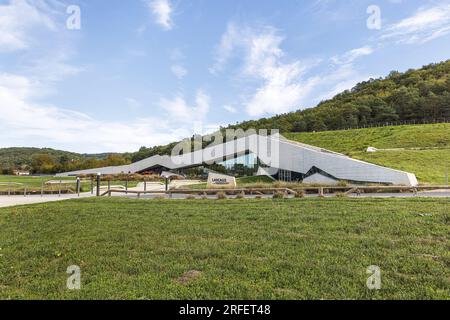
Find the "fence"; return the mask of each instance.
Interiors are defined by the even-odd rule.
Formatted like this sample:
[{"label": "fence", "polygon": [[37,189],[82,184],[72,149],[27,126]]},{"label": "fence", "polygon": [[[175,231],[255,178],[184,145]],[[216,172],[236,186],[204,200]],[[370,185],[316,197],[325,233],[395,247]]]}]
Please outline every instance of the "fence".
[{"label": "fence", "polygon": [[431,119],[413,120],[391,121],[375,123],[371,124],[361,125],[350,127],[343,127],[335,129],[331,129],[316,131],[317,132],[335,131],[348,130],[371,128],[382,127],[393,126],[414,125],[427,124],[450,123],[450,118],[443,118],[439,119]]},{"label": "fence", "polygon": [[80,194],[81,190],[81,180],[68,181],[66,180],[46,181],[42,180],[41,182],[33,183],[5,182],[0,182],[0,195],[14,196],[15,195],[21,195],[25,196],[30,195],[40,195],[42,196],[50,194],[55,194],[60,196],[64,194]]}]

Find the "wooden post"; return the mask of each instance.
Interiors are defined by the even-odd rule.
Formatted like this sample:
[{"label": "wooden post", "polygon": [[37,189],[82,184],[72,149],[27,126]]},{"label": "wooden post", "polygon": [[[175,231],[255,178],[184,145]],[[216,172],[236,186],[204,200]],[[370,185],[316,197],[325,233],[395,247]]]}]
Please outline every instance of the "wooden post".
[{"label": "wooden post", "polygon": [[92,176],[91,177],[91,194],[93,194],[94,182],[94,180]]},{"label": "wooden post", "polygon": [[108,180],[108,189],[109,193],[108,193],[110,197],[111,195],[111,190],[110,192],[111,188],[111,182],[112,181]]},{"label": "wooden post", "polygon": [[61,179],[59,182],[59,198],[61,195],[62,181]]},{"label": "wooden post", "polygon": [[44,181],[42,178],[41,185],[41,197],[43,197],[44,189]]},{"label": "wooden post", "polygon": [[147,190],[146,180],[144,178],[144,192],[148,191]]},{"label": "wooden post", "polygon": [[76,188],[77,195],[79,198],[80,194],[80,192],[81,184],[80,179],[81,178],[77,177]]},{"label": "wooden post", "polygon": [[128,175],[125,182],[125,194],[128,194]]},{"label": "wooden post", "polygon": [[100,179],[101,175],[99,172],[97,175],[97,181],[96,196],[99,197],[100,195]]}]

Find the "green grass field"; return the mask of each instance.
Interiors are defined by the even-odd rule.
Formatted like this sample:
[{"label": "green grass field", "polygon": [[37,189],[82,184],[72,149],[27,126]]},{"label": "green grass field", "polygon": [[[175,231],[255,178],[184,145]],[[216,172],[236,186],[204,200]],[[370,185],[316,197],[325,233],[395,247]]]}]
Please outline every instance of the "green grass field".
[{"label": "green grass field", "polygon": [[31,187],[40,187],[42,182],[46,182],[51,180],[55,180],[70,181],[75,181],[75,178],[71,177],[64,177],[60,178],[48,177],[49,176],[44,177],[22,176],[0,175],[0,183],[5,183],[9,182],[25,184]]},{"label": "green grass field", "polygon": [[[415,173],[420,183],[425,184],[444,184],[446,180],[446,171],[450,169],[450,123],[442,124],[402,126],[397,126],[350,130],[304,133],[291,133],[285,134],[286,138],[320,147],[345,154],[354,158],[373,163]],[[374,153],[368,153],[364,151],[370,146],[380,149],[407,149],[405,150],[381,151]]]},{"label": "green grass field", "polygon": [[[450,287],[449,225],[450,221],[450,202],[446,199],[350,199],[346,198],[277,200],[134,200],[123,198],[92,198],[0,209],[0,299],[113,299],[334,299],[448,299]],[[366,289],[366,267],[377,264],[381,269],[382,289],[378,291]],[[66,268],[71,265],[81,266],[81,291],[66,290]],[[201,275],[182,284],[177,279],[190,270],[198,270]]]},{"label": "green grass field", "polygon": [[[76,184],[75,182],[76,178],[72,177],[52,177],[46,176],[44,177],[0,175],[0,191],[6,192],[8,190],[19,192],[23,192],[25,188],[28,191],[40,192],[43,182],[45,191],[59,191],[59,183],[51,184],[45,184],[49,181],[62,181],[61,185],[62,189],[68,189],[76,193]],[[91,192],[91,183],[88,179],[81,182],[81,192]],[[111,181],[111,186],[121,186],[125,187],[125,181]],[[128,187],[131,188],[136,187],[138,183],[137,181],[128,181]],[[103,186],[107,186],[108,182],[102,179],[101,184]],[[13,183],[10,186],[9,183]]]}]

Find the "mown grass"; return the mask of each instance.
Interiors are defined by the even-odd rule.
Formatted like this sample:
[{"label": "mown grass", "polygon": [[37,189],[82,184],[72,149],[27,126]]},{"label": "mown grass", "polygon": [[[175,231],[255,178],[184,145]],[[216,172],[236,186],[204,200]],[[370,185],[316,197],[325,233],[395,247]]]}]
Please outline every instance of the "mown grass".
[{"label": "mown grass", "polygon": [[[5,192],[9,190],[13,192],[22,192],[26,189],[27,192],[40,192],[42,187],[42,183],[44,183],[44,191],[58,191],[60,187],[59,183],[46,184],[50,181],[61,181],[61,189],[64,190],[68,189],[72,192],[76,192],[76,177],[53,177],[47,176],[43,177],[35,176],[22,176],[0,175],[0,191]],[[91,181],[88,179],[82,179],[80,192],[91,192]],[[121,186],[125,188],[126,182],[121,180],[114,180],[110,181],[110,186]],[[128,181],[128,188],[137,187],[138,181]],[[105,187],[109,182],[103,179],[101,182],[101,186]],[[96,186],[96,182],[94,180],[94,187]]]},{"label": "mown grass", "polygon": [[[439,124],[383,127],[375,128],[321,132],[303,133],[285,133],[286,138],[308,144],[339,152],[355,158],[384,166],[415,173],[421,184],[444,184],[446,180],[446,171],[450,169],[450,123]],[[406,149],[408,150],[379,151],[374,154],[365,152],[369,146],[381,149]]]},{"label": "mown grass", "polygon": [[447,174],[449,175],[448,179],[450,182],[450,149],[443,149],[441,150],[413,150],[391,151],[381,151],[374,153],[368,153],[362,152],[352,154],[352,157],[365,161],[409,172],[415,173],[419,183],[424,184],[430,183],[431,184],[445,185],[447,182]]},{"label": "mown grass", "polygon": [[[348,299],[448,299],[450,270],[449,244],[450,202],[444,199],[342,199],[242,200],[134,200],[123,198],[93,198],[27,206],[0,209],[0,299],[95,299]],[[78,291],[66,290],[66,268],[71,265],[81,266],[82,288]],[[371,265],[379,265],[382,273],[382,289],[378,291],[368,290],[366,268]],[[175,281],[189,270],[201,271],[200,276],[185,285]]]},{"label": "mown grass", "polygon": [[40,187],[43,181],[45,183],[49,181],[57,181],[62,180],[63,182],[68,181],[75,181],[76,179],[72,177],[66,177],[58,178],[46,176],[46,177],[21,176],[4,175],[0,175],[0,183],[5,183],[9,182],[16,183],[20,183],[25,184],[30,187]]}]

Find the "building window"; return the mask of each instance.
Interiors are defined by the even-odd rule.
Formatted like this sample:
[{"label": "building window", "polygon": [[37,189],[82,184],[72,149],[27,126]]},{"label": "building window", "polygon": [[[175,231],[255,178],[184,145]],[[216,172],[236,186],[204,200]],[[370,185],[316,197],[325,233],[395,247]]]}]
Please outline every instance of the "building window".
[{"label": "building window", "polygon": [[279,180],[282,181],[287,182],[291,182],[292,180],[292,172],[287,170],[284,170],[280,169],[279,172]]}]

